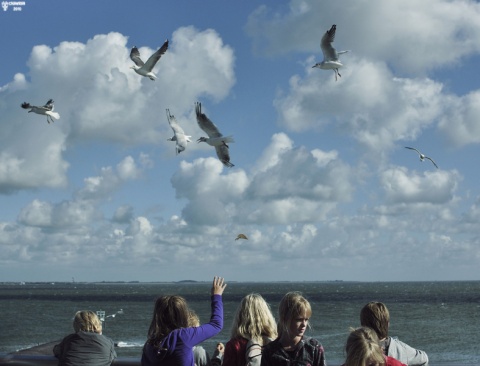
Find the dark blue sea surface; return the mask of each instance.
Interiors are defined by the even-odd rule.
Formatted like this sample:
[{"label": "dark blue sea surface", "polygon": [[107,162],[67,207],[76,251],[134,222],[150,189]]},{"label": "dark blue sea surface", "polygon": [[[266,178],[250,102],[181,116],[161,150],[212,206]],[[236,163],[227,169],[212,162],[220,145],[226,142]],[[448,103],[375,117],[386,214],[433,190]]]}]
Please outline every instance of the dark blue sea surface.
[{"label": "dark blue sea surface", "polygon": [[[259,293],[269,302],[276,318],[278,302],[287,291],[301,291],[312,304],[311,328],[307,334],[318,339],[325,347],[327,359],[337,364],[341,363],[344,357],[343,347],[350,328],[359,326],[359,311],[368,301],[382,301],[389,307],[391,317],[390,334],[416,348],[426,351],[432,363],[438,364],[443,362],[480,363],[480,353],[477,348],[480,343],[480,281],[464,282],[342,282],[329,282],[229,283],[223,297],[225,324],[222,333],[202,344],[211,354],[217,341],[228,341],[234,313],[242,297],[251,292]],[[72,321],[75,312],[79,310],[105,311],[107,316],[104,326],[104,333],[118,344],[117,355],[128,357],[140,357],[141,352],[153,311],[154,300],[160,294],[178,294],[184,296],[203,322],[208,322],[210,315],[210,283],[188,282],[169,283],[0,283],[0,323],[2,327],[0,334],[0,352],[9,352],[60,339],[73,332]],[[121,308],[124,314],[116,314]]]}]

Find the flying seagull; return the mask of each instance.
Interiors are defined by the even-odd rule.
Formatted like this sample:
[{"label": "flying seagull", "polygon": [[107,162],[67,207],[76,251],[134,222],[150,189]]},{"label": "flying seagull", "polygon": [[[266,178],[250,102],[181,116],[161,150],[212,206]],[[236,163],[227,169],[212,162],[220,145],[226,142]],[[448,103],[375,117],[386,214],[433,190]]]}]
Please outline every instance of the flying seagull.
[{"label": "flying seagull", "polygon": [[196,101],[195,106],[196,116],[199,127],[209,136],[208,138],[204,137],[200,137],[196,142],[205,142],[210,145],[215,147],[217,155],[220,161],[227,167],[232,167],[235,165],[230,162],[229,147],[226,143],[234,142],[233,136],[223,136],[215,125],[205,114],[201,112],[201,103],[197,102]]},{"label": "flying seagull", "polygon": [[105,316],[105,318],[109,318],[110,317],[115,318],[117,314],[124,314],[123,309],[120,309],[120,310],[113,314]]},{"label": "flying seagull", "polygon": [[26,102],[22,103],[21,106],[24,109],[30,109],[28,113],[33,112],[39,114],[48,116],[47,117],[47,121],[48,123],[52,122],[53,123],[55,118],[56,119],[60,119],[60,115],[56,112],[53,112],[54,108],[54,103],[53,99],[49,99],[45,105],[43,106],[33,106]]},{"label": "flying seagull", "polygon": [[152,80],[156,80],[156,75],[151,71],[154,67],[163,54],[167,51],[168,47],[168,38],[161,47],[153,54],[149,58],[145,64],[140,57],[140,53],[138,49],[134,46],[131,50],[130,55],[131,60],[136,64],[130,67],[130,68],[134,70],[139,75],[148,77]]},{"label": "flying seagull", "polygon": [[235,240],[243,239],[248,240],[248,237],[246,235],[242,234],[238,234],[238,235]]},{"label": "flying seagull", "polygon": [[173,137],[166,139],[169,141],[176,141],[176,154],[178,154],[186,149],[187,143],[187,142],[191,142],[191,136],[185,135],[183,130],[177,122],[174,116],[170,114],[170,113],[169,109],[166,109],[167,117],[169,123],[171,128],[172,128],[174,134]]},{"label": "flying seagull", "polygon": [[320,44],[323,54],[324,58],[322,62],[316,63],[312,68],[316,67],[322,69],[332,69],[335,73],[335,80],[337,80],[337,74],[340,78],[341,76],[338,69],[344,66],[339,60],[338,55],[343,54],[350,51],[337,51],[332,45],[335,37],[336,29],[335,23],[323,36]]},{"label": "flying seagull", "polygon": [[431,161],[436,168],[438,168],[437,164],[434,161],[434,160],[427,156],[422,153],[415,148],[411,147],[405,147],[405,148],[416,151],[418,154],[421,162],[422,161],[423,163],[424,159],[427,159]]}]

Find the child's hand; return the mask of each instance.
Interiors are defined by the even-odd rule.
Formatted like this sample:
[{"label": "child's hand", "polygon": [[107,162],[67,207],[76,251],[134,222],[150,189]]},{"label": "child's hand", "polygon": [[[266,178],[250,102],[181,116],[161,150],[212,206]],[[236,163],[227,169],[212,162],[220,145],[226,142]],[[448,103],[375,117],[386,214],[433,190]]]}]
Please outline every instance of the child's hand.
[{"label": "child's hand", "polygon": [[226,286],[227,286],[222,277],[219,277],[215,276],[213,280],[213,282],[211,292],[212,295],[222,295]]},{"label": "child's hand", "polygon": [[220,354],[223,354],[225,350],[225,348],[224,344],[220,342],[219,344],[218,342],[216,348]]}]

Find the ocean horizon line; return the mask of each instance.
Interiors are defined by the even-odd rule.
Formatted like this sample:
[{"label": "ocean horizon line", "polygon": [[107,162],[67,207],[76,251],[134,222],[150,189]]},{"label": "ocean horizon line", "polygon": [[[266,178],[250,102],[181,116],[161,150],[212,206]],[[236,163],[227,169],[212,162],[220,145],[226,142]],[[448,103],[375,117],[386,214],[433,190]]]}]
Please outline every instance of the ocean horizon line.
[{"label": "ocean horizon line", "polygon": [[[380,280],[376,281],[360,280],[281,280],[269,281],[263,280],[259,281],[249,280],[228,280],[227,282],[232,284],[235,283],[245,284],[252,283],[258,284],[285,283],[440,283],[463,282],[479,282],[480,279],[458,280]],[[0,281],[0,285],[7,285],[48,284],[52,285],[59,284],[196,284],[207,284],[211,283],[211,280],[193,280],[185,279],[183,280],[159,281],[147,281],[133,280],[117,281],[109,280],[87,281],[7,281]]]}]

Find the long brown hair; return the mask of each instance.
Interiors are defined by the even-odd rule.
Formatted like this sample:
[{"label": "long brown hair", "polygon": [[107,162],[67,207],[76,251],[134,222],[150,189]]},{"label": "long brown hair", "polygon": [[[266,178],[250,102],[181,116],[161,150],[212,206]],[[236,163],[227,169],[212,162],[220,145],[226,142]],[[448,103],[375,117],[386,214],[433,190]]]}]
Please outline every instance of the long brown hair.
[{"label": "long brown hair", "polygon": [[360,316],[360,322],[362,326],[368,327],[374,330],[378,334],[379,339],[383,339],[388,336],[388,332],[390,319],[390,315],[388,309],[384,303],[380,302],[372,301],[367,304],[361,309]]},{"label": "long brown hair", "polygon": [[158,346],[162,339],[166,337],[173,330],[181,328],[185,328],[189,326],[189,317],[190,311],[184,298],[176,295],[168,295],[164,296],[158,297],[155,303],[152,320],[149,328],[147,338],[148,336],[147,343],[148,343],[154,346]]}]

